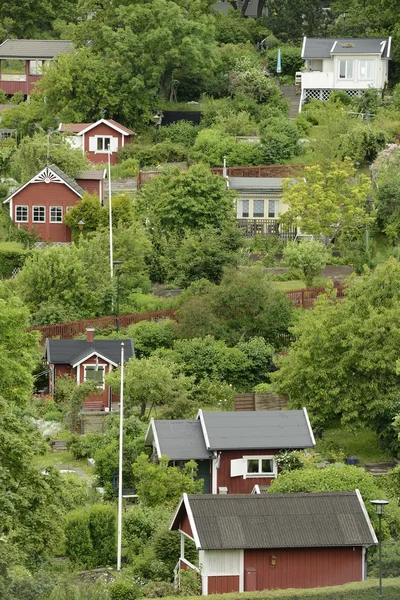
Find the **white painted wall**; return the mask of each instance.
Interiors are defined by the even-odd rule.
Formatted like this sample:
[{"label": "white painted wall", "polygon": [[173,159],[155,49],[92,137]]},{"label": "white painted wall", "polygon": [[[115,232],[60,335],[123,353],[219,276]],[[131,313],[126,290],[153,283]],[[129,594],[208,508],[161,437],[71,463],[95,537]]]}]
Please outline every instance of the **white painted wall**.
[{"label": "white painted wall", "polygon": [[[302,72],[302,89],[326,89],[349,90],[359,90],[373,88],[378,89],[382,89],[387,81],[388,71],[388,61],[380,58],[378,55],[365,55],[343,54],[339,56],[335,55],[332,59],[323,59],[322,71],[315,70]],[[353,61],[353,76],[348,79],[341,79],[339,76],[339,64],[341,60],[349,60]],[[361,77],[360,68],[360,63],[365,60],[372,61],[373,65],[373,76],[369,79],[365,79]]]},{"label": "white painted wall", "polygon": [[201,564],[200,572],[204,575],[211,576],[215,576],[219,575],[224,576],[229,576],[240,575],[241,561],[241,550],[208,550],[199,552],[199,561]]}]

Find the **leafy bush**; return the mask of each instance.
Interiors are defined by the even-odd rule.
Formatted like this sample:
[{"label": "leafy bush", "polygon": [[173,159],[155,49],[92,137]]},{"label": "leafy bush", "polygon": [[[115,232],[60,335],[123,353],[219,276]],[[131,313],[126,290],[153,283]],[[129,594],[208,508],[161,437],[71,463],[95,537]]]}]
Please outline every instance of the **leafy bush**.
[{"label": "leafy bush", "polygon": [[[166,565],[171,576],[180,556],[180,552],[181,534],[176,531],[170,531],[167,529],[163,529],[156,532],[153,541],[153,545],[156,557]],[[196,549],[195,544],[192,540],[185,538],[185,556],[187,560],[193,564],[198,564],[198,553]]]},{"label": "leafy bush", "polygon": [[128,327],[127,332],[128,337],[134,338],[135,350],[138,358],[147,357],[158,348],[171,348],[175,337],[174,329],[175,327],[175,322],[169,319],[163,319],[156,321],[145,321],[145,320]]},{"label": "leafy bush", "polygon": [[71,435],[67,442],[67,446],[68,450],[72,453],[73,457],[77,460],[85,458],[92,457],[95,450],[101,445],[101,440],[102,438],[99,434],[93,433],[92,434],[80,435]]},{"label": "leafy bush", "polygon": [[67,515],[66,520],[65,532],[66,542],[66,554],[74,566],[81,566],[85,568],[90,568],[109,565],[115,561],[116,549],[116,514],[115,509],[111,506],[100,504],[94,504],[89,507],[87,507],[73,511]]},{"label": "leafy bush", "polygon": [[185,570],[180,570],[179,576],[180,578],[180,590],[182,595],[186,596],[190,595],[195,596],[201,595],[201,577],[197,572],[192,569],[187,569]]},{"label": "leafy bush", "polygon": [[[279,47],[281,55],[281,61],[282,75],[289,75],[294,76],[296,72],[300,70],[304,65],[304,61],[301,57],[301,51],[299,47],[287,46],[280,45]],[[275,73],[277,62],[278,48],[272,48],[266,52],[268,63],[268,70]]]},{"label": "leafy bush", "polygon": [[22,267],[29,253],[24,249],[22,245],[17,242],[9,242],[0,242],[0,277],[5,278],[11,277],[14,269]]},{"label": "leafy bush", "polygon": [[160,127],[159,132],[159,136],[160,142],[168,141],[174,144],[180,144],[189,149],[194,143],[198,133],[199,127],[188,121],[182,120],[175,123],[171,123],[169,126]]},{"label": "leafy bush", "polygon": [[283,259],[286,264],[293,269],[301,271],[304,280],[307,287],[312,287],[314,279],[319,275],[329,259],[330,254],[320,242],[313,240],[308,241],[303,241],[299,243],[294,242],[287,244],[283,252]]},{"label": "leafy bush", "polygon": [[138,173],[139,167],[139,162],[134,158],[128,158],[117,164],[111,166],[111,179],[120,178],[129,178],[136,177]]},{"label": "leafy bush", "polygon": [[264,164],[279,164],[289,160],[300,153],[300,147],[298,143],[299,137],[299,133],[295,124],[287,119],[281,118],[271,118],[261,133],[261,137],[263,148]]},{"label": "leafy bush", "polygon": [[134,159],[139,163],[140,167],[149,166],[155,166],[169,162],[181,162],[187,160],[187,148],[182,144],[175,144],[168,140],[154,145],[141,145],[133,143],[119,149],[118,153],[121,160]]},{"label": "leafy bush", "polygon": [[126,578],[121,578],[109,584],[108,588],[110,597],[110,600],[134,600],[142,595],[140,586],[136,583]]},{"label": "leafy bush", "polygon": [[128,548],[128,559],[142,552],[154,534],[160,527],[168,524],[171,519],[172,515],[170,510],[161,506],[152,507],[141,505],[134,505],[132,509],[123,515],[123,529],[124,541]]},{"label": "leafy bush", "polygon": [[175,595],[176,589],[173,583],[164,581],[150,581],[144,585],[142,589],[143,595],[146,598],[157,598]]}]

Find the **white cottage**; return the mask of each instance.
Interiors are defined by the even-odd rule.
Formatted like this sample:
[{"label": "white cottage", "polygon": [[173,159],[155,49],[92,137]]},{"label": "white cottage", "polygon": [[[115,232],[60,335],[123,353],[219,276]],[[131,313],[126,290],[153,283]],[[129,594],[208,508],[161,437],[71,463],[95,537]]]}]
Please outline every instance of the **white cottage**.
[{"label": "white cottage", "polygon": [[382,90],[388,82],[388,64],[391,54],[391,37],[383,38],[310,38],[304,37],[302,51],[302,57],[305,61],[305,71],[301,71],[301,93],[300,110],[304,102],[312,99],[327,100],[332,91],[343,90],[351,96],[361,96],[365,90],[370,88]]}]

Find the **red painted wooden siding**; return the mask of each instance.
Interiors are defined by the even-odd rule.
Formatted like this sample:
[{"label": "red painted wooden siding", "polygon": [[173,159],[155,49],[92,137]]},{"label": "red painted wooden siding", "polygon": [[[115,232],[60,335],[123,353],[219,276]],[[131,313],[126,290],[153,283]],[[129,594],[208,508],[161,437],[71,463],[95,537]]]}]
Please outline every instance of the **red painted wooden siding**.
[{"label": "red painted wooden siding", "polygon": [[[62,242],[71,242],[71,230],[63,223],[50,223],[50,206],[61,206],[63,211],[63,219],[66,212],[66,208],[70,206],[74,206],[81,198],[67,186],[63,184],[51,182],[49,183],[39,182],[41,183],[31,183],[14,196],[12,203],[12,220],[16,222],[16,206],[20,205],[24,205],[28,206],[28,223],[16,223],[17,227],[24,227],[35,231],[36,235],[40,236],[43,241]],[[33,223],[32,206],[45,206],[45,223]]]},{"label": "red painted wooden siding", "polygon": [[84,190],[91,194],[97,194],[97,195],[103,204],[104,198],[104,180],[94,180],[80,179],[76,179],[77,184],[81,186]]},{"label": "red painted wooden siding", "polygon": [[[100,394],[95,394],[93,393],[89,394],[86,400],[89,401],[101,401],[106,408],[109,403],[109,386],[106,385],[104,390],[99,390]],[[67,364],[63,365],[55,365],[55,377],[56,379],[61,376],[66,375],[73,376],[76,380],[76,370],[72,368],[72,366]],[[84,368],[83,364],[76,367],[80,369],[80,382],[82,383],[84,380]],[[84,364],[96,364],[96,357],[86,360]],[[119,402],[119,394],[112,394],[112,402]],[[108,363],[101,359],[97,360],[99,365],[108,365]],[[106,375],[109,373],[108,366],[106,370]]]},{"label": "red painted wooden siding", "polygon": [[[270,589],[308,588],[339,585],[362,580],[362,549],[359,547],[341,548],[254,550],[244,550],[244,568],[256,568],[257,590]],[[271,556],[275,556],[276,561],[275,566],[271,566]]]},{"label": "red painted wooden siding", "polygon": [[[32,92],[35,87],[35,84],[41,79],[42,75],[30,75],[30,61],[26,59],[25,68],[25,73],[26,81],[0,81],[0,89],[4,90],[5,93],[11,95],[21,91],[26,97]],[[1,65],[2,61],[0,61],[0,71],[1,69]]]},{"label": "red painted wooden siding", "polygon": [[[84,134],[84,149],[87,154],[88,159],[93,163],[106,163],[108,159],[107,153],[98,153],[89,151],[89,138],[96,136],[109,136],[118,138],[118,149],[130,143],[131,139],[131,136],[124,136],[120,133],[105,123],[101,123]],[[111,154],[111,164],[117,164],[118,160],[118,156],[116,152]]]},{"label": "red painted wooden siding", "polygon": [[188,516],[185,514],[183,521],[180,524],[180,529],[185,533],[191,537],[193,538],[193,535],[189,521]]},{"label": "red painted wooden siding", "polygon": [[218,594],[234,592],[239,592],[239,576],[208,576],[208,594]]},{"label": "red painted wooden siding", "polygon": [[239,451],[222,451],[220,459],[220,467],[217,471],[217,493],[219,487],[227,487],[229,494],[239,493],[237,494],[251,493],[256,484],[263,485],[269,485],[273,480],[272,478],[264,477],[253,477],[245,479],[241,476],[233,477],[230,476],[230,466],[231,460],[241,458],[244,456],[257,456],[274,455],[280,450],[241,450]]}]

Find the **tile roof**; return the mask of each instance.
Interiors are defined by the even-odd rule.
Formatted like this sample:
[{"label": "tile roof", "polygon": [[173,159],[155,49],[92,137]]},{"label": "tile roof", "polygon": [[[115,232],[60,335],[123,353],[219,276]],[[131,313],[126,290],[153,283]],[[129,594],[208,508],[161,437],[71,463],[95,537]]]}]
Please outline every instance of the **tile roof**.
[{"label": "tile roof", "polygon": [[119,365],[121,352],[121,342],[125,342],[125,361],[129,360],[133,355],[133,343],[131,339],[115,340],[97,340],[90,342],[83,340],[61,340],[47,339],[45,356],[47,361],[52,364],[68,364],[73,365],[81,359],[88,355],[92,351],[98,353],[115,363]]},{"label": "tile roof", "polygon": [[332,54],[332,49],[334,46],[333,54],[381,54],[382,58],[390,58],[390,45],[391,38],[304,38],[303,44],[302,57],[306,59],[319,58],[330,58]]},{"label": "tile roof", "polygon": [[67,133],[78,133],[93,124],[91,123],[78,123],[80,124],[72,123],[61,123],[58,129],[59,131]]},{"label": "tile roof", "polygon": [[80,175],[75,178],[79,180],[81,179],[84,180],[101,180],[105,179],[106,174],[106,170],[84,170]]},{"label": "tile roof", "polygon": [[136,135],[135,132],[127,128],[116,121],[112,119],[107,119],[106,121],[111,124],[125,132],[128,135]]},{"label": "tile roof", "polygon": [[72,42],[68,40],[55,40],[7,39],[0,46],[0,58],[42,59],[50,59],[64,52],[70,52],[73,48]]},{"label": "tile roof", "polygon": [[164,454],[171,460],[209,459],[211,454],[207,449],[205,445],[201,424],[199,420],[156,420],[152,419],[146,434],[145,443],[147,445],[155,444],[159,459]]},{"label": "tile roof", "polygon": [[349,492],[242,495],[191,495],[185,496],[170,528],[178,529],[184,511],[188,510],[188,503],[192,516],[191,527],[197,529],[198,543],[201,549],[247,549],[333,547],[375,545],[377,541],[359,491]]},{"label": "tile roof", "polygon": [[263,411],[207,412],[199,411],[199,417],[203,422],[203,431],[205,430],[207,436],[206,445],[211,450],[268,449],[295,448],[312,448],[315,444],[305,408],[304,410]]}]

